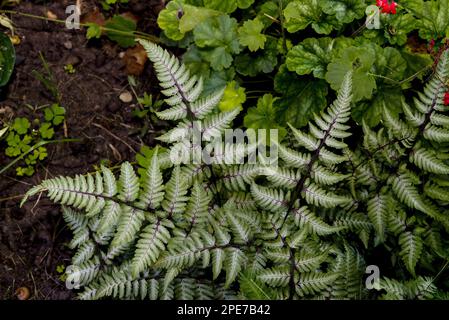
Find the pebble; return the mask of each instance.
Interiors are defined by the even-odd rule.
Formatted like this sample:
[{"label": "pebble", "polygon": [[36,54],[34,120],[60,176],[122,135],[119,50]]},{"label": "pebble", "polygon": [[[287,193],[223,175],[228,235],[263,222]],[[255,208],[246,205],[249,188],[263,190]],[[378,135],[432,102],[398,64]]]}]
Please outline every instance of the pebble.
[{"label": "pebble", "polygon": [[71,49],[73,48],[73,45],[71,41],[66,41],[65,43],[64,41],[64,46],[65,48],[70,50]]},{"label": "pebble", "polygon": [[122,102],[126,103],[130,103],[133,99],[132,94],[128,91],[124,91],[124,92],[120,94],[119,98]]}]

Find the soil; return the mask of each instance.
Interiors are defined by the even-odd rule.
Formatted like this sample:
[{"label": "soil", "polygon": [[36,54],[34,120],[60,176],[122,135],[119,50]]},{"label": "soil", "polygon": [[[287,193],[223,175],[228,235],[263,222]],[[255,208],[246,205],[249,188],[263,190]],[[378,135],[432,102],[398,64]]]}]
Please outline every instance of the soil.
[{"label": "soil", "polygon": [[[131,114],[136,102],[124,103],[119,99],[121,93],[130,89],[124,63],[120,57],[123,48],[103,37],[94,41],[87,41],[83,30],[69,30],[62,24],[13,15],[11,15],[22,42],[16,46],[17,64],[8,88],[4,88],[0,102],[0,110],[7,111],[13,116],[37,117],[32,108],[52,104],[55,100],[43,84],[32,75],[33,70],[43,71],[40,53],[45,58],[52,72],[60,97],[61,105],[66,108],[66,125],[56,133],[56,138],[78,138],[79,142],[60,143],[48,145],[48,158],[36,167],[36,173],[30,178],[17,177],[13,168],[0,176],[0,299],[17,299],[16,289],[23,287],[30,289],[30,299],[71,299],[74,295],[65,286],[56,267],[69,265],[72,253],[66,246],[72,234],[65,228],[59,207],[43,197],[38,199],[33,198],[20,208],[19,203],[23,194],[32,186],[47,178],[63,175],[71,175],[94,171],[96,165],[105,160],[111,167],[126,160],[133,161],[136,153],[143,144],[153,145],[154,132],[141,136],[142,121]],[[131,1],[126,10],[140,17],[139,30],[157,35],[156,17],[164,1]],[[62,20],[66,17],[65,8],[76,1],[23,1],[11,10],[43,16],[50,11]],[[142,96],[144,92],[157,92],[156,82],[149,64],[137,79],[139,84],[136,90],[137,96]],[[4,155],[4,142],[0,146],[0,169],[12,160]],[[83,0],[83,9],[90,10],[100,2]],[[63,67],[71,63],[77,71],[73,74],[67,73]],[[163,124],[151,124],[156,128]]]}]

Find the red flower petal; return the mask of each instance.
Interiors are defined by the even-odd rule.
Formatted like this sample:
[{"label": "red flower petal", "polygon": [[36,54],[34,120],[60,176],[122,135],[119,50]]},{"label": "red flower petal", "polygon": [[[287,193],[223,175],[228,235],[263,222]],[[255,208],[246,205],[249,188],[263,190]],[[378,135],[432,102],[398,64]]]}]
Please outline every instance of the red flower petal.
[{"label": "red flower petal", "polygon": [[397,3],[393,1],[389,6],[389,9],[390,13],[395,14],[397,13],[396,6],[397,8]]},{"label": "red flower petal", "polygon": [[449,106],[449,92],[446,92],[444,98],[443,97],[443,102],[445,106]]}]

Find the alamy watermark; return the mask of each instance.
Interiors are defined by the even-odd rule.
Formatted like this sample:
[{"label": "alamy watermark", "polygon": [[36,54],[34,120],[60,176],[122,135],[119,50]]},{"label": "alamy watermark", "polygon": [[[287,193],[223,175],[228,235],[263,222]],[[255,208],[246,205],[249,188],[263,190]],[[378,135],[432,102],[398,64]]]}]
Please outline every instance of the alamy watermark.
[{"label": "alamy watermark", "polygon": [[174,165],[185,164],[241,164],[245,163],[250,164],[260,164],[272,166],[277,166],[278,160],[278,129],[248,129],[244,130],[240,129],[228,129],[224,130],[224,134],[220,134],[218,130],[214,135],[216,128],[202,128],[203,124],[199,121],[192,121],[188,127],[175,129],[170,135],[169,140],[176,142],[170,150],[170,160]]},{"label": "alamy watermark", "polygon": [[366,279],[365,281],[365,285],[366,289],[370,290],[374,289],[379,290],[380,288],[380,270],[378,266],[376,265],[370,265],[366,267],[365,273],[370,274]]},{"label": "alamy watermark", "polygon": [[65,13],[69,15],[66,19],[65,22],[66,28],[72,30],[72,29],[79,30],[80,28],[80,24],[81,8],[77,5],[71,5],[66,8]]},{"label": "alamy watermark", "polygon": [[374,29],[380,29],[380,8],[375,5],[371,5],[367,7],[365,12],[367,16],[365,24],[366,28],[371,30]]}]

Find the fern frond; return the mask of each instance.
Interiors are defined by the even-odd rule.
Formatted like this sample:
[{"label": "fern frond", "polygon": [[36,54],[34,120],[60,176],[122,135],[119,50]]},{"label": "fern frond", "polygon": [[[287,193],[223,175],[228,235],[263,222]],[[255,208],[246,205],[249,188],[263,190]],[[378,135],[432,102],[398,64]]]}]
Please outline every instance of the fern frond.
[{"label": "fern frond", "polygon": [[230,124],[236,117],[241,109],[237,108],[231,111],[227,112],[217,113],[219,114],[213,114],[205,118],[202,124],[202,130],[201,128],[202,138],[206,141],[210,141],[214,138],[220,138],[224,132],[224,130],[228,128]]},{"label": "fern frond", "polygon": [[449,142],[449,130],[444,129],[433,125],[428,125],[425,130],[424,133],[424,138],[430,141],[441,143]]},{"label": "fern frond", "polygon": [[118,182],[118,186],[119,192],[118,199],[128,203],[132,202],[136,200],[139,194],[139,181],[137,176],[133,168],[130,163],[126,162],[122,164],[121,169],[120,177]]},{"label": "fern frond", "polygon": [[202,119],[212,111],[218,104],[221,100],[223,96],[225,88],[226,87],[224,87],[217,90],[216,90],[205,98],[201,98],[196,101],[192,104],[192,112],[196,118],[197,119]]},{"label": "fern frond", "polygon": [[196,76],[191,77],[189,71],[176,57],[171,55],[165,50],[153,43],[143,40],[139,40],[140,44],[143,46],[147,53],[149,58],[153,63],[157,77],[163,90],[162,93],[167,96],[166,103],[173,107],[171,111],[165,111],[165,115],[169,114],[171,119],[180,119],[187,115],[191,111],[190,107],[190,103],[195,102],[200,95],[203,89],[203,82],[202,78],[197,79]]},{"label": "fern frond", "polygon": [[282,287],[288,285],[288,284],[290,280],[290,268],[288,267],[277,267],[270,269],[266,269],[258,274],[257,279],[271,287]]},{"label": "fern frond", "polygon": [[307,183],[302,191],[305,199],[308,204],[326,208],[333,208],[337,206],[343,206],[351,202],[351,199],[347,197],[334,194],[326,191],[322,189],[315,184],[311,182]]},{"label": "fern frond", "polygon": [[379,287],[381,290],[385,290],[389,295],[390,299],[394,299],[401,300],[406,298],[408,294],[407,286],[404,284],[394,279],[385,278],[381,278],[379,282]]},{"label": "fern frond", "polygon": [[294,208],[292,212],[293,212],[295,223],[298,227],[302,228],[306,226],[314,233],[320,235],[325,235],[337,232],[343,228],[335,227],[331,226],[323,221],[322,219],[318,217],[313,213],[305,206],[298,209]]},{"label": "fern frond", "polygon": [[245,272],[242,272],[239,278],[240,291],[243,297],[250,300],[275,300],[276,296],[275,292],[269,288],[256,278],[252,276]]},{"label": "fern frond", "polygon": [[350,176],[349,174],[343,174],[330,170],[323,166],[318,165],[314,165],[311,172],[311,176],[317,184],[322,185],[333,185],[344,180]]},{"label": "fern frond", "polygon": [[251,186],[251,193],[254,199],[258,204],[260,206],[274,212],[287,209],[289,197],[289,193],[284,193],[282,190],[266,188],[268,187],[259,186],[254,183]]},{"label": "fern frond", "polygon": [[423,243],[421,238],[418,234],[410,232],[411,231],[406,231],[399,236],[399,244],[401,247],[400,255],[408,271],[413,275],[415,275],[415,267],[420,258],[422,251],[423,247]]},{"label": "fern frond", "polygon": [[145,227],[140,234],[139,240],[137,241],[135,254],[132,260],[132,264],[131,268],[133,277],[137,277],[138,274],[149,266],[156,261],[161,251],[164,250],[166,244],[170,238],[170,233],[166,228],[161,221],[159,221]]},{"label": "fern frond", "polygon": [[83,242],[75,254],[72,259],[72,264],[75,265],[80,265],[84,263],[92,258],[95,252],[96,247],[95,243],[90,240],[83,241]]},{"label": "fern frond", "polygon": [[387,225],[388,218],[389,214],[389,208],[388,203],[389,199],[387,195],[377,194],[371,199],[367,202],[367,213],[370,220],[381,242],[385,241],[385,236]]},{"label": "fern frond", "polygon": [[224,263],[224,267],[226,272],[226,277],[225,288],[229,287],[234,281],[246,262],[246,258],[244,254],[240,249],[234,248],[225,248],[226,256]]},{"label": "fern frond", "polygon": [[124,249],[133,242],[137,234],[141,227],[144,220],[144,211],[124,205],[121,205],[121,214],[118,223],[117,230],[112,240],[108,250],[107,259],[112,259],[117,255],[123,252]]},{"label": "fern frond", "polygon": [[223,171],[222,176],[223,182],[227,189],[234,191],[244,191],[247,189],[247,185],[251,183],[254,179],[260,173],[261,169],[257,165],[243,164],[242,165],[230,166],[225,167]]},{"label": "fern frond", "polygon": [[173,171],[170,179],[166,186],[165,197],[162,203],[162,207],[168,214],[170,216],[174,214],[182,214],[185,210],[187,203],[188,197],[186,196],[189,186],[189,181],[187,177],[181,172],[181,168],[178,166],[176,166]]},{"label": "fern frond", "polygon": [[288,148],[281,145],[277,145],[280,158],[285,161],[285,162],[289,167],[300,168],[304,167],[309,164],[311,158],[310,154],[303,154],[296,151]]},{"label": "fern frond", "polygon": [[98,256],[94,256],[92,259],[84,262],[79,265],[72,266],[72,268],[66,269],[67,281],[72,282],[76,285],[85,286],[92,282],[100,272],[100,260]]},{"label": "fern frond", "polygon": [[423,170],[431,173],[440,174],[449,174],[449,166],[445,164],[440,160],[436,157],[436,152],[432,150],[421,148],[417,148],[411,153],[410,157],[410,161],[416,165]]},{"label": "fern frond", "polygon": [[414,185],[413,180],[408,173],[402,173],[392,178],[392,190],[402,202],[411,208],[416,209],[433,217],[438,215],[433,209],[426,205],[418,191]]},{"label": "fern frond", "polygon": [[145,172],[144,176],[142,178],[142,191],[140,192],[138,205],[143,209],[149,208],[154,210],[158,208],[164,197],[164,190],[162,174],[159,164],[158,157],[158,149],[156,149],[151,159],[150,164]]},{"label": "fern frond", "polygon": [[339,273],[329,273],[314,272],[310,273],[301,273],[299,279],[296,283],[295,289],[297,294],[302,297],[308,295],[321,292],[327,288],[339,277]]}]

